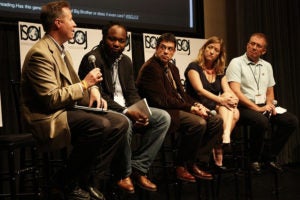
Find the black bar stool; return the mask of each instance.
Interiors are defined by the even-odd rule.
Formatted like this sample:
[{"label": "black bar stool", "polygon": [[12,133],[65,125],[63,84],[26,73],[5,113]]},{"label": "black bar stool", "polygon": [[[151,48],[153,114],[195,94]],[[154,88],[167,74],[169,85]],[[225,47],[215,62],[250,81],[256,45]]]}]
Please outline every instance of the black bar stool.
[{"label": "black bar stool", "polygon": [[[6,171],[4,168],[1,173],[0,179],[2,183],[1,185],[4,186],[5,182],[9,182],[9,187],[7,192],[3,187],[1,191],[0,197],[9,197],[12,199],[17,199],[17,197],[31,196],[33,198],[38,198],[39,194],[38,177],[39,171],[37,167],[37,149],[36,142],[31,133],[25,133],[23,134],[16,134],[0,135],[0,151],[7,154],[7,163],[8,165]],[[23,190],[27,185],[31,185],[32,190],[24,191]],[[27,175],[29,177],[24,177]]]}]

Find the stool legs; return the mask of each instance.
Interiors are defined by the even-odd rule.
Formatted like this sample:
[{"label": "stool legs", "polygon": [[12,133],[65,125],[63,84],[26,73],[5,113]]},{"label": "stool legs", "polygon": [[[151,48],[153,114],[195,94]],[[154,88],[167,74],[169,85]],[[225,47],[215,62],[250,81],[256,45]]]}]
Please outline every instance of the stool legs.
[{"label": "stool legs", "polygon": [[9,179],[10,189],[12,199],[16,199],[16,177],[14,169],[15,169],[15,152],[13,151],[9,151],[8,155],[9,167],[10,181]]},{"label": "stool legs", "polygon": [[[26,152],[22,153],[20,153],[21,161],[20,163],[16,163],[16,159],[17,157],[15,149],[12,149],[7,152],[8,164],[8,172],[5,179],[8,181],[9,189],[8,193],[3,194],[5,193],[0,194],[0,197],[9,197],[12,199],[16,199],[20,196],[30,196],[34,197],[31,199],[38,198],[39,194],[39,185],[37,179],[38,181],[39,171],[37,170],[36,163],[36,159],[35,155],[36,153],[36,149],[31,149],[31,151],[30,166],[28,166],[24,163],[22,162],[26,162],[25,157]],[[30,185],[32,190],[32,191],[28,192],[24,190],[23,190],[25,186],[29,186]],[[25,179],[30,181],[25,182],[24,177],[30,175],[30,176]],[[17,169],[17,168],[17,164],[19,164],[21,168]],[[20,149],[21,151],[24,149]],[[19,182],[16,181],[19,180]]]}]

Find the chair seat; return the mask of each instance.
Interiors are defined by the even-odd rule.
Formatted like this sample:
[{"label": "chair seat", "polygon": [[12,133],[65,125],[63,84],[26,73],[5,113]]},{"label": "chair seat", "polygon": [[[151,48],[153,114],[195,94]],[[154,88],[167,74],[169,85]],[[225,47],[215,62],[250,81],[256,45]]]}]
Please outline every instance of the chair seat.
[{"label": "chair seat", "polygon": [[31,133],[26,133],[24,134],[15,134],[1,135],[0,138],[0,149],[3,150],[12,150],[23,146],[27,146],[36,145],[37,141],[36,141]]}]

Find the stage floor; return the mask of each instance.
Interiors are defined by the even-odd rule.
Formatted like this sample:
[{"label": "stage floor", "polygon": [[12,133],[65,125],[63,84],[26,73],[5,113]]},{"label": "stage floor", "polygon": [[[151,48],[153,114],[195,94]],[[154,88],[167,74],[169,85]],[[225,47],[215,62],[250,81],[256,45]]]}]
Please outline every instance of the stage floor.
[{"label": "stage floor", "polygon": [[[209,181],[200,181],[200,184],[190,183],[183,183],[181,186],[177,185],[169,185],[169,199],[193,200],[200,199],[222,200],[251,199],[251,194],[253,200],[293,200],[300,199],[300,164],[284,165],[284,172],[278,174],[278,193],[276,197],[275,176],[273,172],[267,169],[264,170],[262,175],[252,175],[252,193],[249,193],[249,184],[246,183],[244,174],[239,174],[237,177],[232,174],[223,174],[220,180],[219,197],[217,194],[218,179],[216,178],[213,182]],[[113,198],[107,197],[110,199],[121,199],[136,200],[147,199],[160,200],[167,199],[168,192],[165,181],[156,179],[155,176],[151,179],[158,184],[159,191],[155,192],[145,192],[136,188],[136,193],[129,195],[116,195],[120,198]]]}]

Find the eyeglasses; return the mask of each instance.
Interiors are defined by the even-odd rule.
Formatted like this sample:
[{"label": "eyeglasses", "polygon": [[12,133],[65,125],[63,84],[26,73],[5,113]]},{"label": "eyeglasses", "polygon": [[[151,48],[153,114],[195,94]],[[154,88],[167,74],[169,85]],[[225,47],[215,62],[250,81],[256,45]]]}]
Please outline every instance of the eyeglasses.
[{"label": "eyeglasses", "polygon": [[248,42],[249,45],[253,47],[255,46],[260,49],[264,48],[264,46],[255,42],[250,42],[252,41]]},{"label": "eyeglasses", "polygon": [[175,47],[170,47],[169,45],[169,47],[162,44],[158,46],[160,47],[159,48],[164,51],[167,50],[170,52],[173,52],[175,49]]}]

